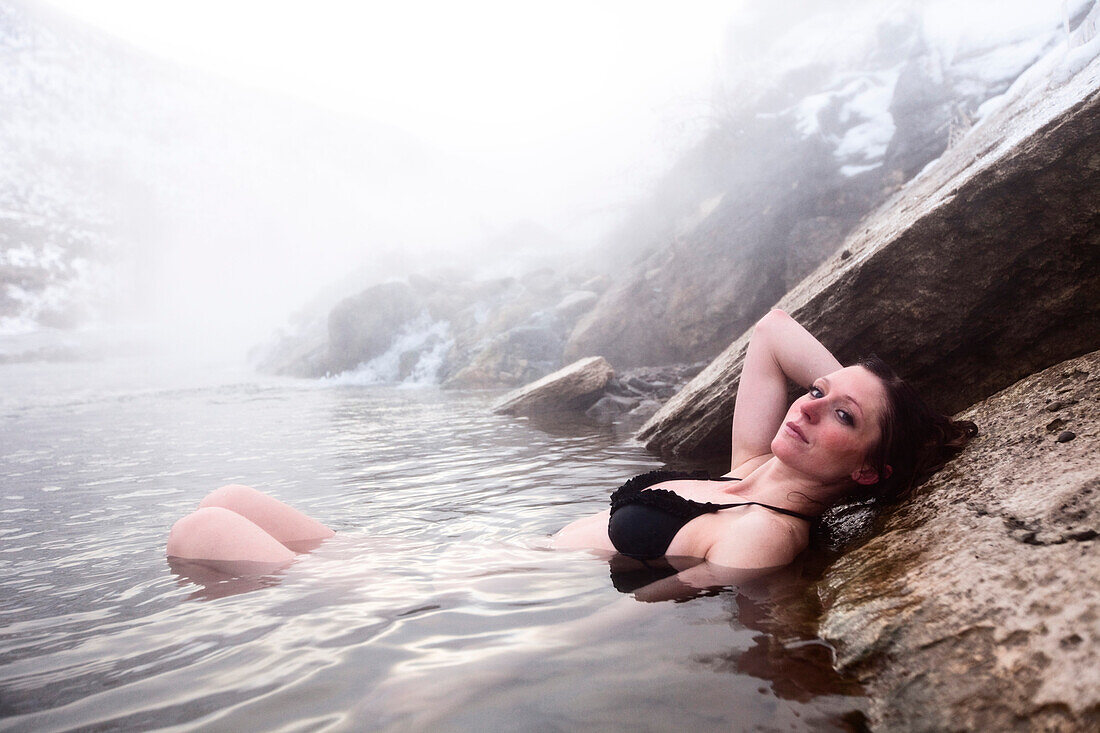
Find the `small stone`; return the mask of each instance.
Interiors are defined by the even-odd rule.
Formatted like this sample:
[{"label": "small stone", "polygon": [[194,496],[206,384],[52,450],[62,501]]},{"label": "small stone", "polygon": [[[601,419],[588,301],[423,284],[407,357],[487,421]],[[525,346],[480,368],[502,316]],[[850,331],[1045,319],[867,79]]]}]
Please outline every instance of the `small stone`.
[{"label": "small stone", "polygon": [[621,380],[615,377],[612,377],[605,387],[605,393],[622,397],[627,397],[631,396],[631,392]]},{"label": "small stone", "polygon": [[1061,432],[1056,439],[1056,442],[1061,443],[1065,443],[1071,441],[1077,437],[1075,432],[1068,430],[1064,430],[1066,431]]},{"label": "small stone", "polygon": [[848,259],[851,255],[851,253],[848,249],[844,249],[840,254],[840,260],[844,260]]},{"label": "small stone", "polygon": [[1060,430],[1068,424],[1063,418],[1057,418],[1046,425],[1046,429],[1048,433],[1052,433],[1056,432]]},{"label": "small stone", "polygon": [[642,420],[648,419],[660,409],[661,403],[656,400],[650,399],[645,399],[636,407],[628,413],[631,418]]},{"label": "small stone", "polygon": [[638,401],[606,394],[585,411],[585,415],[599,424],[612,424],[617,417],[632,410],[639,405]]}]

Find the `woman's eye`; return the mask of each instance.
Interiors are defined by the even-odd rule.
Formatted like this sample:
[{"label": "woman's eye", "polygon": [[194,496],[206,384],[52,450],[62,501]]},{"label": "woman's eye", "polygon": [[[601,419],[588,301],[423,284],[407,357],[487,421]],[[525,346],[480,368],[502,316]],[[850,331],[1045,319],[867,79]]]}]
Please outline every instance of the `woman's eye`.
[{"label": "woman's eye", "polygon": [[841,422],[845,424],[850,425],[854,424],[853,418],[850,413],[845,410],[837,410],[837,415]]},{"label": "woman's eye", "polygon": [[810,396],[816,399],[822,397],[824,394],[822,390],[815,386],[811,386],[808,392]]}]

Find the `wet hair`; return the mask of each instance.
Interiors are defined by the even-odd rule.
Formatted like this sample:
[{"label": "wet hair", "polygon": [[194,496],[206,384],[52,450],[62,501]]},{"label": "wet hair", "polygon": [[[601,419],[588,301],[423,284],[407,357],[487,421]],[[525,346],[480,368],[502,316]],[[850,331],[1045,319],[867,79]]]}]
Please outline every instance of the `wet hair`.
[{"label": "wet hair", "polygon": [[868,459],[880,478],[875,484],[860,488],[859,495],[851,498],[858,500],[868,500],[875,504],[892,504],[906,498],[914,488],[941,468],[967,445],[979,432],[976,424],[968,420],[956,420],[932,410],[911,385],[902,379],[879,357],[873,355],[860,359],[858,364],[879,378],[885,389],[886,405],[881,421],[881,437]]}]

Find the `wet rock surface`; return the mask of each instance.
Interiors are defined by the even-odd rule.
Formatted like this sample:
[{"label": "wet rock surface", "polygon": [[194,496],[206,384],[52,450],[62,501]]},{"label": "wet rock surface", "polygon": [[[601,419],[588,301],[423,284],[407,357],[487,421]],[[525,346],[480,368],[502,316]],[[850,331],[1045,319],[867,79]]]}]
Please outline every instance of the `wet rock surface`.
[{"label": "wet rock surface", "polygon": [[492,408],[497,414],[532,415],[565,411],[583,411],[599,399],[614,372],[610,364],[601,357],[589,357],[575,362],[532,383],[505,395]]},{"label": "wet rock surface", "polygon": [[657,412],[663,403],[681,389],[693,377],[701,371],[705,364],[700,362],[692,364],[676,364],[659,367],[637,367],[612,378],[606,386],[604,396],[585,413],[589,418],[600,424],[611,424],[626,420],[637,426]]},{"label": "wet rock surface", "polygon": [[[554,373],[510,393],[500,400],[493,411],[517,414],[536,414],[542,412],[583,412],[587,419],[597,424],[606,425],[625,423],[629,428],[636,427],[658,410],[663,402],[680,389],[704,367],[703,363],[670,365],[662,367],[639,367],[617,375],[611,364],[601,357],[590,357],[578,361]],[[598,389],[574,400],[569,394],[583,390],[575,386],[576,373],[586,373],[590,371],[599,376],[592,381],[602,381]],[[538,404],[532,409],[500,409],[499,405],[505,405],[520,399],[520,395],[531,395]],[[601,374],[609,370],[609,375],[604,381]]]},{"label": "wet rock surface", "polygon": [[661,405],[681,388],[704,367],[702,362],[694,364],[677,364],[660,367],[639,367],[614,376],[608,380],[601,395],[585,412],[586,417],[593,422],[603,425],[625,424],[628,429],[636,428],[660,409]]},{"label": "wet rock surface", "polygon": [[[1100,729],[1100,464],[1095,460],[1100,451],[1100,352],[1093,352],[1025,379],[961,414],[979,424],[980,435],[964,452],[886,519],[876,536],[833,563],[815,589],[825,609],[819,632],[838,647],[838,667],[857,676],[873,699],[870,714],[873,730],[1028,730],[1083,731]],[[1062,442],[1048,428],[1053,415],[1076,434],[1074,441]]]},{"label": "wet rock surface", "polygon": [[[1046,366],[1100,347],[1100,164],[1100,62],[1096,59],[1062,83],[1057,70],[1008,97],[1001,108],[968,133],[936,163],[868,218],[840,251],[777,303],[819,338],[845,364],[873,352],[884,358],[943,410],[952,413]],[[749,333],[745,333],[645,425],[638,435],[652,452],[700,457],[727,450],[728,427]]]}]

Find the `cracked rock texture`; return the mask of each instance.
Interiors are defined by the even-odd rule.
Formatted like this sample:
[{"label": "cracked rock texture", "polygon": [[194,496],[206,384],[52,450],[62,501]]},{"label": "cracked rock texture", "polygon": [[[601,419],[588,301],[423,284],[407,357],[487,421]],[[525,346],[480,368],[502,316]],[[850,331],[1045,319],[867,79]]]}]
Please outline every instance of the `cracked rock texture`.
[{"label": "cracked rock texture", "polygon": [[[1100,731],[1100,489],[1100,354],[1099,350],[1028,377],[961,414],[979,424],[980,435],[963,454],[921,488],[914,498],[893,513],[873,540],[843,556],[828,569],[816,589],[825,609],[818,633],[838,645],[838,667],[857,676],[872,698],[870,720],[873,730],[1013,730]],[[1072,440],[1057,442],[1066,430],[1076,434]]]}]

